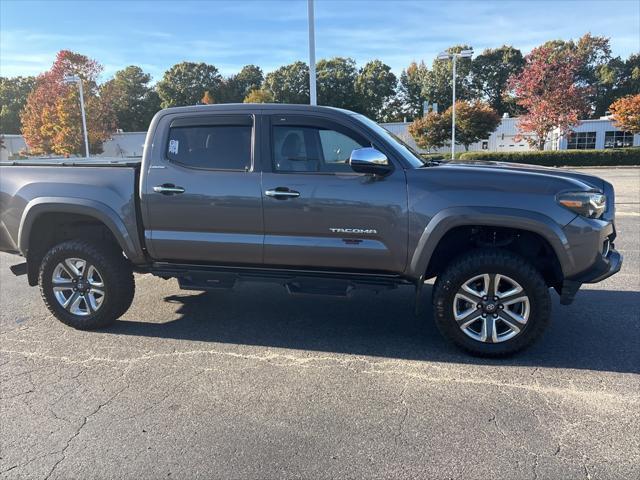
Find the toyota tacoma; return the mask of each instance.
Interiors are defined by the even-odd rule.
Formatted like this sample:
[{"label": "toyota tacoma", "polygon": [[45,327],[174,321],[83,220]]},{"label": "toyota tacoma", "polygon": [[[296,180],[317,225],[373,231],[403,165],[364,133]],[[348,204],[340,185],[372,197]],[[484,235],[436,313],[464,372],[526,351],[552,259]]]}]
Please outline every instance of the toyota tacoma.
[{"label": "toyota tacoma", "polygon": [[282,283],[293,294],[347,295],[355,288],[385,289],[407,284],[415,288],[417,307],[424,282],[435,277],[432,295],[434,319],[443,336],[476,355],[503,356],[522,349],[538,338],[550,321],[550,289],[557,291],[562,304],[570,304],[582,283],[596,283],[620,270],[622,259],[614,247],[614,192],[612,185],[594,176],[557,169],[493,162],[428,163],[389,132],[361,114],[328,107],[244,104],[183,107],[161,110],[151,122],[141,159],[35,159],[2,163],[0,167],[0,250],[24,256],[26,262],[11,267],[15,274],[26,274],[30,285],[39,285],[44,302],[57,319],[77,329],[103,328],[125,313],[134,298],[134,272],[177,279],[181,288],[196,290],[231,288],[239,281],[266,281]]}]

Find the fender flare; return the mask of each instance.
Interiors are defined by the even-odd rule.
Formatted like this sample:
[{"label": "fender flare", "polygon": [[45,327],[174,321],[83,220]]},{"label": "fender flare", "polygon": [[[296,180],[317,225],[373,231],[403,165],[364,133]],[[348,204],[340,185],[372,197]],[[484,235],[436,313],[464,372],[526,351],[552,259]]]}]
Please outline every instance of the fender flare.
[{"label": "fender flare", "polygon": [[432,256],[441,239],[453,228],[464,226],[489,226],[515,228],[538,234],[550,244],[558,259],[563,275],[573,270],[574,260],[570,249],[568,240],[561,226],[546,215],[532,211],[502,207],[480,207],[471,206],[448,208],[440,211],[428,222],[421,235],[414,252],[410,259],[407,275],[413,278],[423,278]]},{"label": "fender flare", "polygon": [[128,258],[133,259],[140,256],[140,248],[138,239],[130,234],[122,220],[114,210],[105,204],[94,200],[69,197],[40,197],[29,201],[24,210],[18,230],[18,245],[22,254],[26,257],[28,252],[31,230],[38,218],[47,213],[62,213],[79,214],[92,217],[101,222],[108,228]]}]

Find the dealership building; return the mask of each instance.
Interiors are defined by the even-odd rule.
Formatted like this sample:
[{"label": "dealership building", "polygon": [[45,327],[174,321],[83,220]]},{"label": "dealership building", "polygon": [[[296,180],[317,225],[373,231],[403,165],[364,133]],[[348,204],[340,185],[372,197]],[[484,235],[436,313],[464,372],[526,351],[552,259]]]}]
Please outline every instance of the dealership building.
[{"label": "dealership building", "polygon": [[[575,126],[570,134],[564,135],[557,131],[553,132],[550,139],[545,146],[545,150],[590,149],[622,148],[634,146],[640,146],[640,134],[634,134],[620,130],[614,124],[611,118],[605,117],[599,119],[581,121],[579,125]],[[504,117],[495,131],[486,139],[470,145],[469,151],[505,152],[531,150],[529,144],[523,139],[516,140],[518,133],[518,118]],[[146,132],[117,132],[103,146],[103,153],[99,156],[124,158],[141,156],[145,139]],[[20,154],[28,151],[26,144],[21,135],[3,135],[4,143],[4,148],[0,149],[0,160],[16,159]],[[398,136],[421,152],[439,153],[450,152],[449,147],[438,149],[426,150],[418,148],[408,129],[410,122],[400,122],[381,124],[387,129]],[[457,150],[463,150],[464,146],[458,145]]]},{"label": "dealership building", "polygon": [[[634,134],[623,131],[616,127],[611,117],[603,117],[599,119],[581,121],[579,125],[573,127],[570,134],[564,135],[559,131],[554,131],[545,145],[545,150],[590,149],[624,148],[634,146],[640,146],[640,134]],[[518,135],[518,118],[504,117],[495,131],[486,139],[470,145],[469,151],[508,152],[533,150],[524,138],[516,139]],[[427,153],[429,151],[418,148],[409,132],[409,122],[382,124],[387,129],[398,136],[421,152]],[[437,149],[430,149],[429,153],[441,153],[450,151],[449,147]],[[464,150],[463,146],[457,145],[455,150]]]}]

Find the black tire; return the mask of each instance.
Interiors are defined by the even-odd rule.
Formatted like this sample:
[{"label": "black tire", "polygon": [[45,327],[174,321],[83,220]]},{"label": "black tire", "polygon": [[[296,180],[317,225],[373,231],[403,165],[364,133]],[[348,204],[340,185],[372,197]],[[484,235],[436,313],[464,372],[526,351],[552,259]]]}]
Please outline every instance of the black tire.
[{"label": "black tire", "polygon": [[[41,263],[39,273],[39,284],[42,297],[47,307],[52,314],[63,323],[80,330],[90,330],[104,327],[112,323],[126,312],[132,303],[135,292],[135,283],[130,263],[126,260],[119,249],[111,245],[80,240],[70,240],[57,245],[50,249],[44,257]],[[77,315],[64,308],[55,296],[53,286],[53,274],[57,266],[69,258],[75,258],[84,260],[97,269],[104,285],[104,297],[99,307],[95,310],[90,309],[85,300],[85,310],[91,310],[88,315]]]},{"label": "black tire", "polygon": [[[522,257],[509,251],[494,249],[478,249],[462,255],[453,261],[437,279],[433,291],[434,318],[438,329],[446,338],[473,355],[489,357],[498,357],[511,355],[529,346],[543,333],[550,321],[551,305],[549,289],[539,271]],[[516,281],[522,288],[529,301],[528,319],[524,325],[517,324],[521,329],[514,337],[497,343],[488,343],[469,337],[457,323],[454,316],[454,301],[463,284],[470,279],[482,274],[500,274]],[[482,307],[477,306],[479,312],[485,312],[484,302]],[[507,324],[501,324],[499,318],[496,323],[504,328]],[[506,308],[497,304],[493,308]],[[471,314],[466,318],[471,318]]]}]

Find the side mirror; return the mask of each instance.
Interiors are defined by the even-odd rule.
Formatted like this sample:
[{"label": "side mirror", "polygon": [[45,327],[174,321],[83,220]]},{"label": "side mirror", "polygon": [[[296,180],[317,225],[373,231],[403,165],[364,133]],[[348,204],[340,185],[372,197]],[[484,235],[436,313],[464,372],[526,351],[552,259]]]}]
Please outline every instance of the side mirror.
[{"label": "side mirror", "polygon": [[388,174],[393,169],[388,159],[383,153],[372,147],[367,147],[353,150],[349,159],[349,165],[351,166],[352,170],[358,173],[364,173],[382,175]]}]

